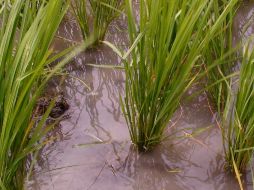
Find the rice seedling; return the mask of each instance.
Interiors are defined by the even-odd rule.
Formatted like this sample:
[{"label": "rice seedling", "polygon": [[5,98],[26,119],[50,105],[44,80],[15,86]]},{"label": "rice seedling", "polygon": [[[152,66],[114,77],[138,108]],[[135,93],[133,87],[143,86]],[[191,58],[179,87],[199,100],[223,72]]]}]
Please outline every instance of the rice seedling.
[{"label": "rice seedling", "polygon": [[[0,18],[1,22],[0,33],[0,128],[0,190],[6,190],[23,189],[24,178],[26,171],[26,156],[35,151],[46,143],[47,140],[40,142],[42,136],[48,132],[49,128],[44,128],[44,123],[50,111],[50,108],[38,123],[32,116],[36,101],[42,92],[46,83],[52,76],[56,72],[70,59],[87,46],[83,44],[79,47],[66,50],[55,56],[51,56],[52,51],[49,48],[60,23],[68,7],[69,2],[62,0],[49,0],[47,5],[40,7],[36,16],[32,17],[29,12],[30,4],[31,0],[16,0],[10,8],[9,5],[9,0],[3,0],[1,5]],[[47,71],[46,76],[44,68],[58,58],[65,56],[59,64]]]},{"label": "rice seedling", "polygon": [[105,35],[109,25],[116,17],[118,17],[123,4],[121,3],[124,1],[120,0],[89,0],[92,10],[92,15],[94,15],[93,22],[93,31],[98,37],[97,43],[105,38]]},{"label": "rice seedling", "polygon": [[[40,7],[46,5],[46,2],[47,4],[48,0],[30,0],[29,4],[26,10],[27,11],[26,15],[26,19],[29,19],[31,23],[32,21],[31,17],[32,18],[35,17],[38,12]],[[9,11],[10,9],[16,0],[11,0],[9,6]],[[24,5],[21,10],[20,14],[21,18],[23,16],[23,12],[25,8]]]},{"label": "rice seedling", "polygon": [[163,133],[170,119],[178,107],[180,99],[193,82],[197,75],[191,73],[195,65],[201,58],[202,52],[209,51],[208,46],[211,41],[221,29],[225,20],[238,0],[230,0],[217,19],[206,29],[207,25],[213,6],[216,1],[210,0],[201,0],[189,1],[185,0],[177,1],[140,0],[140,23],[136,23],[131,0],[125,0],[130,42],[133,44],[129,51],[123,57],[125,66],[126,78],[126,89],[124,97],[121,99],[123,110],[129,129],[132,142],[141,150],[148,150],[163,140]]},{"label": "rice seedling", "polygon": [[[39,85],[37,89],[34,89],[43,70],[49,55],[48,49],[51,41],[64,13],[66,8],[62,9],[62,1],[51,1],[50,5],[41,10],[33,21],[28,23],[26,19],[20,19],[21,10],[24,18],[29,14],[29,1],[16,0],[12,6],[9,13],[5,3],[1,15],[2,22],[0,40],[1,38],[0,53],[0,84],[1,88],[0,97],[0,147],[0,185],[1,189],[22,189],[25,169],[25,156],[35,148],[35,144],[41,136],[42,132],[37,130],[30,136],[33,124],[31,117],[36,98],[43,87]],[[22,29],[18,30],[19,22]],[[52,16],[57,19],[51,20]]]},{"label": "rice seedling", "polygon": [[[232,30],[233,20],[236,10],[236,6],[229,14],[222,24],[222,30],[210,41],[209,46],[209,51],[204,51],[204,57],[205,69],[207,70],[206,74],[207,80],[207,85],[211,87],[207,89],[209,97],[219,114],[222,114],[225,107],[230,94],[230,81],[231,79],[227,76],[233,73],[233,69],[234,63],[237,58],[236,50],[238,49],[233,47],[233,37]],[[218,18],[223,10],[229,2],[228,0],[224,1],[215,1],[212,8],[211,15],[208,22],[213,24]],[[215,61],[219,62],[214,66]]]},{"label": "rice seedling", "polygon": [[72,9],[72,10],[75,16],[78,23],[84,40],[87,39],[90,33],[89,22],[88,15],[87,4],[87,0],[75,0],[71,3]]},{"label": "rice seedling", "polygon": [[[72,9],[78,23],[80,27],[84,41],[89,35],[93,34],[97,36],[97,38],[95,42],[95,44],[97,44],[104,40],[109,24],[116,18],[121,14],[121,10],[123,6],[123,1],[121,0],[88,0],[90,1],[84,0],[74,0],[72,3]],[[90,26],[90,15],[92,22],[92,26]]]},{"label": "rice seedling", "polygon": [[225,111],[225,124],[229,128],[225,129],[224,141],[226,156],[228,164],[232,171],[239,170],[239,172],[244,172],[250,161],[253,155],[254,143],[253,135],[254,135],[254,78],[254,51],[247,46],[244,50],[243,55],[240,72],[238,88],[234,94],[233,89],[230,97],[231,101],[229,102],[234,104],[228,107]]}]

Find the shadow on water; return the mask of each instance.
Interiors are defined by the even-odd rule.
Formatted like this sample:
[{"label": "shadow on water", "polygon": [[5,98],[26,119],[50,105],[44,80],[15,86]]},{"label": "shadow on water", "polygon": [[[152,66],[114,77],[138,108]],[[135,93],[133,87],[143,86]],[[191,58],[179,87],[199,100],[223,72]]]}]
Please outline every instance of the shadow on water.
[{"label": "shadow on water", "polygon": [[[53,142],[45,146],[40,152],[38,162],[28,183],[29,190],[136,190],[235,190],[240,189],[234,176],[225,172],[225,163],[220,131],[209,108],[206,95],[202,94],[192,101],[182,105],[171,122],[172,127],[168,128],[169,139],[156,147],[153,151],[145,153],[138,153],[130,142],[127,126],[122,115],[119,100],[119,94],[123,94],[125,77],[123,71],[116,69],[96,68],[85,64],[106,64],[111,65],[120,64],[120,59],[107,47],[102,45],[95,49],[91,49],[76,57],[74,61],[66,66],[67,75],[59,87],[59,77],[52,80],[48,89],[52,93],[63,93],[70,104],[70,108],[67,113],[72,116],[68,119],[64,120],[56,127],[52,131],[49,136],[57,137]],[[126,26],[121,20],[117,20],[112,25],[107,39],[119,46],[127,47]],[[239,35],[253,33],[250,25],[246,31],[242,33],[245,23],[253,17],[254,4],[250,2],[251,6],[245,5],[236,17],[235,28],[241,28],[235,37],[239,39]],[[76,41],[81,41],[80,33],[75,23],[71,18],[67,18],[60,29],[58,35],[66,39]],[[58,49],[63,49],[71,45],[59,37],[52,46]],[[247,189],[251,189],[251,180],[248,176]],[[179,130],[177,138],[171,135],[176,129]]]}]

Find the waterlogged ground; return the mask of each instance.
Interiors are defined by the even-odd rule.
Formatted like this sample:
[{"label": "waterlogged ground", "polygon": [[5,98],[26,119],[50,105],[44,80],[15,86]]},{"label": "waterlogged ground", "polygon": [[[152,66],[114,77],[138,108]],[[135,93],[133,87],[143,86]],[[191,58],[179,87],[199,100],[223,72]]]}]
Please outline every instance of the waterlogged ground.
[{"label": "waterlogged ground", "polygon": [[[238,184],[234,176],[224,170],[225,162],[223,156],[223,152],[220,129],[216,122],[216,117],[211,110],[205,94],[201,95],[190,102],[182,104],[172,120],[166,132],[168,136],[167,140],[150,152],[138,154],[131,144],[126,124],[121,112],[119,101],[119,93],[123,93],[125,76],[120,69],[97,68],[85,64],[110,65],[118,65],[120,60],[107,46],[101,46],[96,49],[91,49],[79,56],[66,67],[70,77],[60,80],[61,85],[59,88],[59,78],[52,81],[50,91],[62,92],[70,104],[68,113],[71,117],[61,122],[49,135],[56,137],[53,143],[49,144],[40,152],[38,162],[31,178],[28,182],[28,190],[239,190]],[[242,34],[249,35],[253,32],[252,26],[244,28],[244,24],[253,18],[254,10],[254,3],[245,3],[235,20],[235,36],[238,40]],[[123,49],[127,46],[126,27],[121,20],[113,23],[107,39]],[[73,19],[66,19],[57,35],[73,41],[81,41],[80,34]],[[58,38],[53,46],[57,49],[61,49],[71,45],[65,40]],[[248,175],[244,179],[246,189],[251,189],[251,180]],[[194,86],[186,95],[186,97],[196,90]],[[172,134],[176,133],[179,138]]]}]

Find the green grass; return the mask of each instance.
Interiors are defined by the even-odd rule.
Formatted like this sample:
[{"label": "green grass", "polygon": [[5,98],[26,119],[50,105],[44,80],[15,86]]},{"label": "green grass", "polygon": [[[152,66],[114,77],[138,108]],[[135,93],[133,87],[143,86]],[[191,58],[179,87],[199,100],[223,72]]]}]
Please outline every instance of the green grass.
[{"label": "green grass", "polygon": [[129,56],[125,62],[126,82],[126,90],[122,102],[123,111],[127,122],[132,142],[141,150],[148,150],[163,140],[163,134],[164,130],[168,125],[170,119],[179,106],[179,102],[183,95],[193,82],[196,75],[193,76],[192,71],[194,66],[201,59],[203,51],[209,51],[208,46],[211,41],[220,31],[226,18],[235,5],[238,0],[231,0],[208,29],[206,28],[214,5],[217,1],[205,0],[187,1],[183,0],[175,1],[140,0],[140,24],[136,22],[131,0],[125,0],[128,21],[129,39],[133,45],[125,57]]},{"label": "green grass", "polygon": [[74,0],[72,3],[72,10],[75,16],[81,30],[82,35],[84,40],[88,38],[91,34],[96,35],[97,37],[95,44],[97,44],[104,40],[107,31],[110,23],[121,14],[121,10],[123,6],[123,0]]},{"label": "green grass", "polygon": [[[0,33],[0,131],[0,189],[5,190],[24,189],[23,185],[26,174],[26,156],[37,150],[47,142],[46,138],[43,142],[41,139],[51,128],[44,128],[44,124],[50,110],[50,108],[40,121],[35,121],[32,116],[36,101],[42,92],[47,82],[52,76],[56,72],[73,57],[87,46],[87,44],[83,44],[78,47],[68,49],[55,56],[51,55],[52,51],[49,48],[60,23],[68,7],[69,2],[62,0],[50,0],[47,5],[40,8],[35,16],[32,17],[30,13],[30,0],[16,0],[11,7],[7,6],[8,0],[4,0],[1,5],[0,18],[1,22]],[[62,56],[62,60],[54,67],[47,71],[45,76],[45,66],[49,68],[49,64],[53,62]],[[90,39],[88,45],[91,44]]]}]

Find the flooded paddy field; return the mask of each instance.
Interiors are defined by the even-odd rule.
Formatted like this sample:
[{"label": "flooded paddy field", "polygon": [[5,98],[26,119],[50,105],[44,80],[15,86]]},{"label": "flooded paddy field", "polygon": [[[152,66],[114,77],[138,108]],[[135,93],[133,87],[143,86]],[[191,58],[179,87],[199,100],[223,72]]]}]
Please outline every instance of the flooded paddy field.
[{"label": "flooded paddy field", "polygon": [[[145,153],[138,153],[131,143],[127,126],[121,111],[119,94],[123,94],[125,86],[125,76],[123,71],[118,68],[113,69],[104,67],[96,67],[102,65],[121,65],[121,61],[113,51],[104,45],[89,49],[77,57],[66,66],[67,76],[54,78],[49,85],[48,91],[54,93],[62,93],[67,100],[70,106],[69,110],[65,113],[68,117],[60,122],[47,136],[57,137],[39,152],[38,161],[27,184],[29,190],[238,190],[239,186],[235,176],[225,171],[225,164],[220,127],[216,121],[217,117],[208,101],[207,95],[204,93],[187,102],[184,101],[167,128],[166,134],[167,138],[153,150]],[[246,23],[251,23],[254,17],[254,2],[243,3],[236,16],[234,27],[236,40],[253,33],[252,24],[246,27]],[[70,41],[76,42],[81,41],[81,35],[74,21],[68,17],[63,22],[53,45],[55,49],[63,49],[71,45]],[[112,23],[107,40],[124,49],[128,48],[128,38],[126,34],[127,27],[123,18]],[[252,177],[248,171],[243,182],[247,190],[252,188]],[[197,86],[195,86],[187,92],[186,97],[190,96]]]}]

